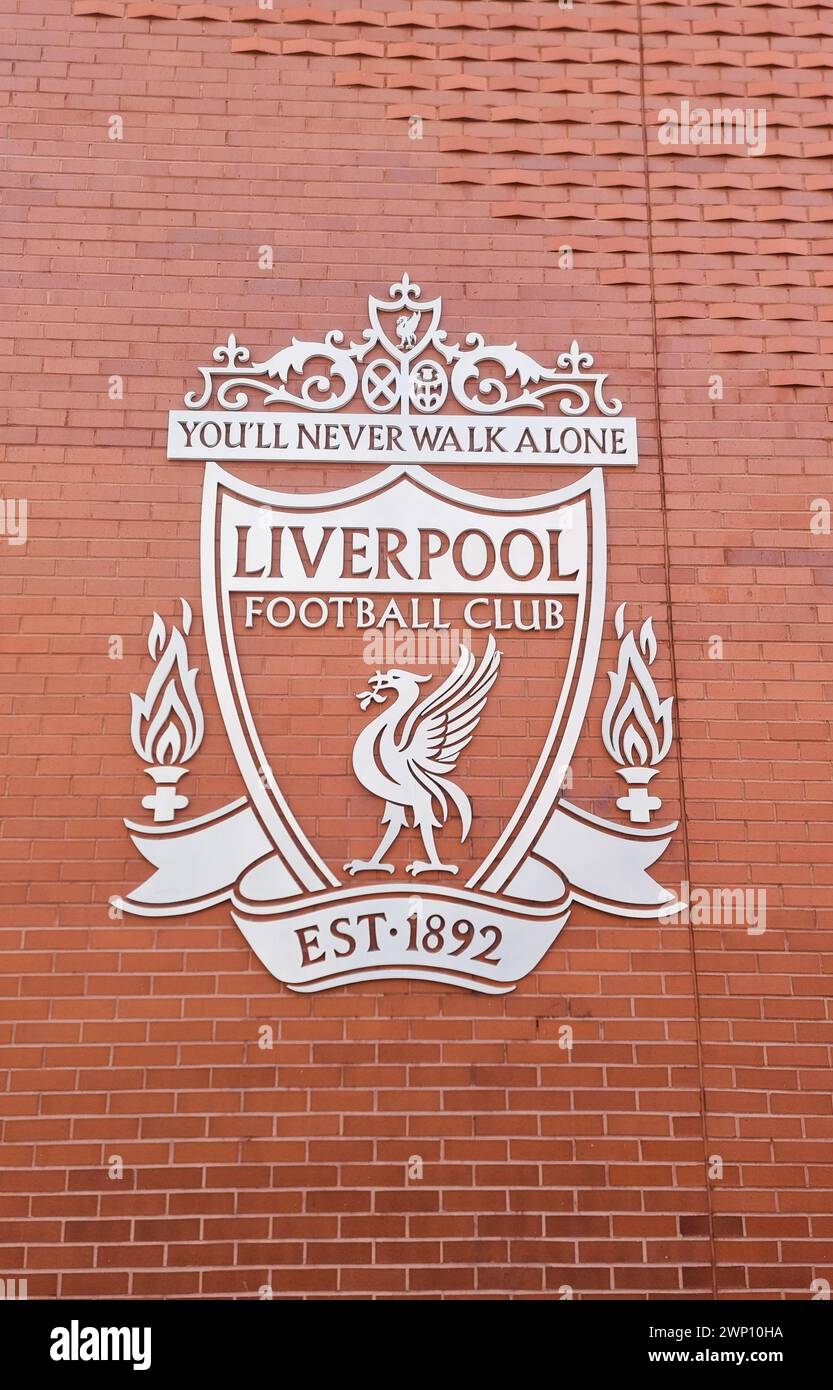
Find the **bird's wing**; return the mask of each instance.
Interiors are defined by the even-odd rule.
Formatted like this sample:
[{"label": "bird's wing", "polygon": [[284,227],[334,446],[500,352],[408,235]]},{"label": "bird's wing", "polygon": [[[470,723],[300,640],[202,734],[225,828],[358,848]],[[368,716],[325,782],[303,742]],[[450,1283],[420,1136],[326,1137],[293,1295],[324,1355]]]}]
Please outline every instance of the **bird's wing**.
[{"label": "bird's wing", "polygon": [[479,664],[467,648],[462,648],[456,666],[443,683],[411,712],[404,731],[400,746],[410,762],[425,771],[442,774],[453,770],[460,754],[470,741],[481,716],[487,698],[497,676],[501,656],[491,635]]}]

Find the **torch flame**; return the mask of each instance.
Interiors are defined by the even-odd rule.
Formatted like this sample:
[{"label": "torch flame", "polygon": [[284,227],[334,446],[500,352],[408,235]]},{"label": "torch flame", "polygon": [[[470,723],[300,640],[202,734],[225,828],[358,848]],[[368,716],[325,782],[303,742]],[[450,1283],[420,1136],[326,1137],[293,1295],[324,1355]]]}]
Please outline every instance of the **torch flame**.
[{"label": "torch flame", "polygon": [[615,623],[617,634],[621,638],[617,671],[608,673],[611,689],[603,717],[603,739],[607,749],[618,763],[625,766],[654,766],[663,760],[669,749],[672,735],[671,718],[672,696],[661,702],[653,679],[648,668],[655,658],[657,646],[650,617],[642,624],[638,647],[632,629],[624,636],[624,604],[616,612]]},{"label": "torch flame", "polygon": [[[146,761],[157,766],[172,765],[186,761],[199,749],[204,731],[204,720],[196,689],[197,668],[188,668],[187,645],[182,631],[173,626],[169,638],[162,618],[155,612],[148,639],[148,651],[157,663],[143,699],[132,693],[131,737],[137,754]],[[184,634],[190,633],[191,611],[186,601],[182,600]]]}]

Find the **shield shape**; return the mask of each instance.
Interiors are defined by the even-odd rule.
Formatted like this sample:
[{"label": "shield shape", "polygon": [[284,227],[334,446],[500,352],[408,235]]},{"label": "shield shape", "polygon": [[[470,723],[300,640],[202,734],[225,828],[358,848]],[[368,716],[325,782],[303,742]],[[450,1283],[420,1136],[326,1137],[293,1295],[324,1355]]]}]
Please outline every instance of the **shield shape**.
[{"label": "shield shape", "polygon": [[370,328],[366,333],[368,343],[382,345],[397,361],[408,362],[418,356],[427,345],[435,340],[442,312],[442,299],[438,297],[432,300],[421,302],[421,288],[411,284],[409,276],[405,273],[400,284],[391,287],[391,297],[387,300],[371,295],[368,301]]},{"label": "shield shape", "polygon": [[[522,498],[494,498],[453,487],[415,466],[396,466],[354,486],[327,493],[285,493],[250,485],[210,463],[206,468],[201,547],[203,613],[211,671],[226,730],[261,831],[261,855],[234,888],[234,918],[271,971],[297,989],[311,990],[365,978],[431,978],[498,993],[533,968],[565,922],[570,887],[540,846],[581,728],[596,670],[604,611],[606,551],[603,482],[598,469],[558,491]],[[433,732],[419,734],[434,708]]]}]

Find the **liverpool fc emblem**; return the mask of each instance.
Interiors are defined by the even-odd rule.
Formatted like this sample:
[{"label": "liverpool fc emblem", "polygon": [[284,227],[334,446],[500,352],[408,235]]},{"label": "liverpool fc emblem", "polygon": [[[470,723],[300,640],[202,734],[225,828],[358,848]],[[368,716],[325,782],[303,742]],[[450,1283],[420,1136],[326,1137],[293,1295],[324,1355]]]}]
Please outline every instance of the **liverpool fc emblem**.
[{"label": "liverpool fc emblem", "polygon": [[[677,827],[654,822],[663,802],[656,785],[671,742],[671,699],[661,697],[651,671],[658,649],[650,618],[633,630],[620,603],[611,625],[620,653],[598,731],[624,785],[607,820],[569,798],[571,760],[587,723],[606,620],[605,467],[636,465],[636,430],[576,342],[548,368],[513,345],[487,345],[478,333],[449,345],[438,299],[426,303],[405,276],[385,300],[371,298],[363,340],[345,345],[341,331],[279,350],[257,363],[232,335],[203,372],[203,388],[169,419],[169,455],[205,459],[201,547],[201,613],[209,673],[198,673],[189,653],[193,609],[183,600],[181,627],[154,616],[148,648],[155,665],[144,696],[133,695],[133,742],[156,788],[141,803],[152,819],[126,822],[134,844],[156,871],[119,903],[124,911],[147,916],[189,915],[223,902],[262,963],[291,989],[308,992],[385,978],[427,979],[489,993],[505,993],[538,964],[579,903],[623,917],[657,918],[673,909],[674,897],[649,874]],[[198,776],[185,777],[202,744],[208,674],[241,779],[240,795],[228,804],[185,819]],[[378,465],[369,477],[326,492],[259,486],[228,471],[232,458]],[[524,496],[495,496],[449,483],[435,471],[449,464],[498,464],[511,467],[536,462],[579,473],[561,488]]]}]

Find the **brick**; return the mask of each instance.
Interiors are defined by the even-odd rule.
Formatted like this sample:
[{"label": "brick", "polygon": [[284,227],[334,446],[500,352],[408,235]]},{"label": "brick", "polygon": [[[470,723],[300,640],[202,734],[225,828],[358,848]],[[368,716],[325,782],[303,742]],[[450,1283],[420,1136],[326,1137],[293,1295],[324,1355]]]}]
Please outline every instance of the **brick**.
[{"label": "brick", "polygon": [[[448,5],[412,8],[142,3],[74,0],[31,39],[31,14],[9,20],[16,87],[6,166],[7,253],[0,366],[9,418],[3,450],[3,494],[30,500],[30,542],[1,548],[2,863],[0,1240],[40,1298],[247,1297],[267,1282],[279,1297],[550,1298],[568,1284],[583,1298],[800,1298],[830,1249],[831,1103],[830,739],[831,544],[809,527],[814,500],[830,498],[833,246],[829,124],[830,25],[809,6],[641,6],[644,46],[633,6]],[[658,625],[660,684],[674,696],[681,740],[656,780],[670,817],[686,811],[663,866],[663,882],[767,891],[767,932],[705,922],[661,928],[576,907],[555,948],[512,996],[483,998],[413,981],[298,997],[266,975],[221,907],[178,921],[110,921],[107,900],[138,872],[123,824],[150,785],[128,740],[129,695],[147,682],[146,624],[185,594],[199,613],[200,469],[164,459],[165,417],[229,327],[262,353],[337,326],[355,338],[367,303],[406,268],[444,302],[451,342],[468,331],[551,355],[578,336],[640,422],[639,471],[609,478],[609,613],[624,598]],[[294,675],[272,658],[252,697],[286,736],[292,808],[319,832],[333,863],[377,828],[370,808],[356,802],[343,723],[310,688],[326,652],[313,644],[296,650]],[[767,152],[660,144],[658,111],[690,104],[767,108]],[[242,792],[210,692],[203,648],[197,647],[209,727],[188,791],[202,813]],[[590,809],[609,815],[620,789],[597,734],[604,694],[596,691],[573,770]],[[506,721],[531,729],[548,714],[550,692],[532,654],[503,697]],[[525,779],[509,766],[496,786],[497,736],[470,770],[480,816],[497,830],[504,798]],[[537,469],[447,469],[444,479],[490,493],[559,486]],[[292,474],[292,488],[346,485],[363,471],[311,467]],[[525,734],[504,727],[501,755],[522,759]],[[260,245],[275,246],[275,271],[256,270]],[[259,1024],[274,1026],[273,1051],[257,1048]],[[124,140],[108,139],[108,116],[124,116]],[[572,1055],[557,1047],[563,1022],[575,1030]],[[123,636],[124,660],[107,658],[109,635]],[[106,398],[113,373],[125,380],[123,401]],[[408,118],[419,113],[424,138],[408,140]],[[708,1180],[709,1155],[722,1157],[722,1180]],[[422,1181],[407,1179],[412,1156],[423,1159]]]}]

